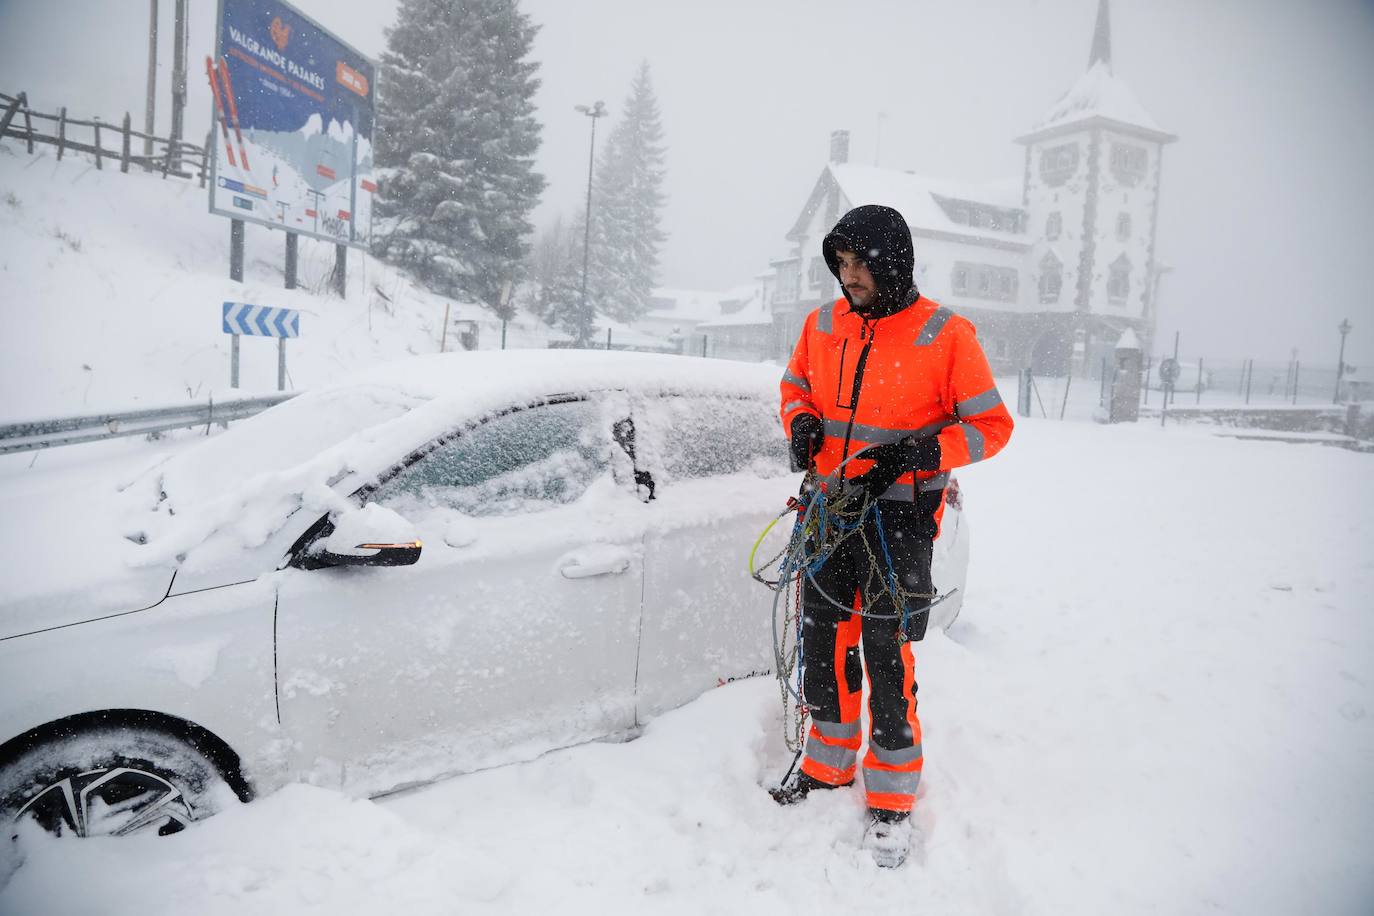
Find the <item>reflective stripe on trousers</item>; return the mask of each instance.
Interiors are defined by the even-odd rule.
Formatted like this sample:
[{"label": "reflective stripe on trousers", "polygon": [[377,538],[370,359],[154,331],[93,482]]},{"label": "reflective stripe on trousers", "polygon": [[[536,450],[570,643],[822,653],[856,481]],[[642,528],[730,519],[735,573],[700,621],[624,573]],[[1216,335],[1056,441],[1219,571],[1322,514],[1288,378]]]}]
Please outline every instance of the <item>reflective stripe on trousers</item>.
[{"label": "reflective stripe on trousers", "polygon": [[840,785],[853,781],[856,769],[857,754],[861,741],[860,723],[857,718],[857,705],[854,709],[856,718],[849,722],[829,722],[813,719],[806,743],[802,771],[813,778],[830,785]]}]

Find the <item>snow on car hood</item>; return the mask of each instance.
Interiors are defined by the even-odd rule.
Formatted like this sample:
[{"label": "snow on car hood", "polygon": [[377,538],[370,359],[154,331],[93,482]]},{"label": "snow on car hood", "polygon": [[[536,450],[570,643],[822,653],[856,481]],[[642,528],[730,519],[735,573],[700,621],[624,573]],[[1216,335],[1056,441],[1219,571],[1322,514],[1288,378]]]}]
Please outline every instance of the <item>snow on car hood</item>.
[{"label": "snow on car hood", "polygon": [[779,370],[774,366],[655,354],[575,350],[525,350],[445,354],[412,358],[373,368],[349,383],[311,391],[239,424],[222,435],[171,459],[141,487],[142,525],[147,545],[136,562],[143,564],[177,563],[186,571],[212,568],[234,554],[263,546],[298,509],[317,515],[346,507],[346,497],[428,440],[515,404],[532,403],[550,395],[621,388],[650,393],[776,396]]},{"label": "snow on car hood", "polygon": [[38,487],[8,488],[4,503],[6,524],[0,527],[0,555],[5,556],[5,571],[0,576],[0,639],[154,606],[166,595],[174,572],[170,565],[150,565],[131,570],[129,563],[140,551],[123,526],[124,502],[115,481],[128,478],[115,472],[105,476],[88,470],[83,476],[59,475],[62,486],[52,486],[40,475]]}]

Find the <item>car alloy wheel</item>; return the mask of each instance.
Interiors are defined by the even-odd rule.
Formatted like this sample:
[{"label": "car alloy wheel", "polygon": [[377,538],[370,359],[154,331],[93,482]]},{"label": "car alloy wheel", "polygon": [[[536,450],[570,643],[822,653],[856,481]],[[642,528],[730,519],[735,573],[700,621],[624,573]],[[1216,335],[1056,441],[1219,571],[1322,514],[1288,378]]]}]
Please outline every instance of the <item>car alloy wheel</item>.
[{"label": "car alloy wheel", "polygon": [[137,833],[154,833],[163,836],[183,830],[195,817],[181,790],[156,772],[132,766],[118,766],[111,768],[90,770],[66,777],[43,788],[16,813],[16,822],[29,816],[50,832],[60,835],[70,832],[79,837],[104,836],[124,836]]},{"label": "car alloy wheel", "polygon": [[81,837],[173,834],[213,814],[231,799],[245,797],[234,790],[212,760],[189,740],[155,728],[103,725],[95,728],[74,730],[37,743],[0,764],[0,825],[13,825],[15,835],[21,823],[34,823],[53,835]]}]

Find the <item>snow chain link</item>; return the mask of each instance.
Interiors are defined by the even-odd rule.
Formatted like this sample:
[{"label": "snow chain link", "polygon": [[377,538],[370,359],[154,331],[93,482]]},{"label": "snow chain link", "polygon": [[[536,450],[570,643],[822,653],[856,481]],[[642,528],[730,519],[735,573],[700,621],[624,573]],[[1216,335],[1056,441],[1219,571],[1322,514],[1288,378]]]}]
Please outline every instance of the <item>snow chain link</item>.
[{"label": "snow chain link", "polygon": [[[764,529],[749,556],[749,575],[774,592],[773,616],[774,670],[779,683],[782,703],[784,740],[789,750],[798,754],[804,742],[808,712],[802,693],[801,643],[802,639],[802,579],[807,578],[819,594],[841,612],[886,619],[901,618],[897,639],[903,643],[909,640],[908,627],[913,601],[929,602],[917,610],[928,608],[951,596],[906,590],[896,576],[882,527],[879,503],[860,491],[843,485],[843,465],[863,454],[863,448],[840,465],[823,481],[812,471],[806,472],[799,497],[789,499],[787,508]],[[882,557],[876,554],[866,538],[859,536],[869,560],[870,577],[864,590],[868,607],[886,594],[900,613],[874,614],[838,601],[818,586],[814,575],[843,543],[859,532],[870,514],[874,517]],[[770,559],[756,566],[755,555],[763,540],[776,524],[792,512],[798,513],[787,545]],[[876,584],[872,574],[880,573]]]}]

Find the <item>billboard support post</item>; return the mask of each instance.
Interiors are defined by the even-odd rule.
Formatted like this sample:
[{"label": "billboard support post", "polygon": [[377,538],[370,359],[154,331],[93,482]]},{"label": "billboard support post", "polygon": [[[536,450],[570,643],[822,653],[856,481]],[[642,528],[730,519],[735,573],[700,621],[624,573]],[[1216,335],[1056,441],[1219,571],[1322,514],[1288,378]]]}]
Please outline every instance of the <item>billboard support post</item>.
[{"label": "billboard support post", "polygon": [[145,170],[151,171],[151,158],[153,154],[153,135],[155,127],[157,56],[158,10],[158,0],[150,0],[150,17],[147,86],[145,108],[144,133],[148,135],[144,138],[143,151]]},{"label": "billboard support post", "polygon": [[171,133],[168,152],[169,170],[179,172],[181,168],[180,147],[183,137],[184,113],[187,95],[187,66],[186,55],[188,38],[186,8],[186,0],[176,0],[175,8],[172,88],[172,106]]},{"label": "billboard support post", "polygon": [[335,264],[332,276],[332,283],[335,292],[342,298],[346,295],[347,246],[343,244],[335,244]]},{"label": "billboard support post", "polygon": [[285,288],[289,290],[297,288],[298,254],[298,234],[288,231],[286,235],[285,248]]},{"label": "billboard support post", "polygon": [[239,388],[240,351],[240,334],[232,334],[231,339],[230,380],[230,388]]},{"label": "billboard support post", "polygon": [[285,391],[286,359],[285,347],[286,337],[278,338],[278,380],[277,391]]},{"label": "billboard support post", "polygon": [[243,282],[244,262],[244,223],[240,220],[231,220],[230,259],[230,279],[239,282]]}]

